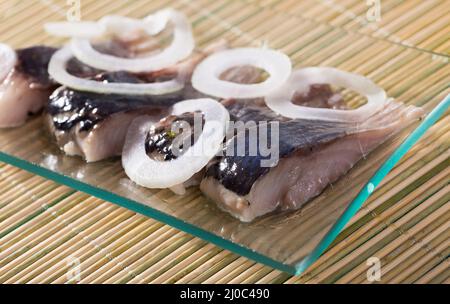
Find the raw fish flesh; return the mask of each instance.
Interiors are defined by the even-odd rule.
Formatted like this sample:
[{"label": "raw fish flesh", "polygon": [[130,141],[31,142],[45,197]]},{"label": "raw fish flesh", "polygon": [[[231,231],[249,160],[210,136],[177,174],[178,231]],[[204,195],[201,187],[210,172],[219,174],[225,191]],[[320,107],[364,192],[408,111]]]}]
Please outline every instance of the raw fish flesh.
[{"label": "raw fish flesh", "polygon": [[7,75],[0,84],[0,127],[15,127],[24,124],[29,116],[39,112],[43,108],[47,101],[50,94],[57,84],[51,80],[48,74],[47,69],[49,61],[56,49],[44,46],[36,46],[33,47],[16,50],[17,57],[17,61],[15,66]]}]

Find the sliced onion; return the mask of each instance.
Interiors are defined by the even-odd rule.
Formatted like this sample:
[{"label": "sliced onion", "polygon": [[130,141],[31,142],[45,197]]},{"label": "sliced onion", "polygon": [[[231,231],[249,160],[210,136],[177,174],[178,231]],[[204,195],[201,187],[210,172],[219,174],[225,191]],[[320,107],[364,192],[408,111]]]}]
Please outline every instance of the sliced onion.
[{"label": "sliced onion", "polygon": [[[89,39],[75,38],[72,39],[71,46],[75,56],[82,62],[90,66],[107,71],[112,71],[123,70],[133,72],[147,72],[159,70],[183,60],[191,54],[195,45],[193,36],[191,26],[186,17],[182,14],[174,10],[169,9],[158,12],[158,20],[166,20],[174,23],[173,41],[169,46],[157,54],[153,54],[147,57],[131,58],[124,58],[102,53],[94,49]],[[156,28],[161,30],[161,25]],[[164,22],[156,22],[160,25]]]},{"label": "sliced onion", "polygon": [[72,22],[51,22],[44,25],[45,30],[48,34],[59,37],[78,37],[87,38],[100,37],[106,33],[106,28],[102,25],[97,22],[85,21],[76,21]]},{"label": "sliced onion", "polygon": [[102,18],[97,22],[87,21],[61,22],[50,22],[43,25],[46,32],[52,35],[62,37],[95,38],[110,34],[118,34],[116,35],[126,34],[133,31],[142,30],[150,35],[155,35],[161,32],[166,27],[168,20],[167,14],[162,11],[157,12],[157,13],[150,15],[143,19],[137,19],[126,17],[113,15],[109,15]]},{"label": "sliced onion", "polygon": [[[288,56],[283,53],[274,50],[259,48],[236,48],[216,53],[210,56],[198,65],[193,74],[192,81],[193,87],[199,91],[212,96],[223,98],[252,98],[261,97],[266,95],[280,86],[288,79],[291,72],[291,62]],[[271,75],[263,82],[254,84],[241,84],[222,80],[219,78],[222,73],[234,67],[248,65],[254,66],[264,70]]]},{"label": "sliced onion", "polygon": [[163,31],[166,27],[170,19],[168,14],[163,10],[162,10],[148,16],[143,19],[136,19],[120,16],[112,15],[106,16],[99,20],[99,24],[103,26],[106,30],[108,34],[118,34],[130,32],[137,30],[142,30],[149,35],[156,35]]},{"label": "sliced onion", "polygon": [[184,86],[184,81],[181,79],[174,79],[162,82],[140,84],[130,83],[106,83],[77,77],[67,72],[66,67],[67,63],[73,56],[71,48],[67,46],[57,51],[52,57],[50,61],[48,71],[51,77],[57,82],[61,84],[77,90],[99,93],[108,94],[143,95],[158,95],[165,94],[181,90]]},{"label": "sliced onion", "polygon": [[146,154],[145,147],[145,140],[148,133],[151,129],[153,125],[152,121],[146,116],[140,117],[133,121],[128,131],[122,155],[122,164],[128,177],[139,185],[150,188],[163,188],[176,187],[186,181],[203,168],[217,153],[221,148],[226,130],[226,125],[229,120],[229,113],[220,103],[212,99],[206,98],[201,99],[193,99],[183,101],[174,105],[172,114],[179,115],[188,112],[201,111],[204,116],[204,125],[201,133],[197,140],[186,152],[175,159],[167,161],[160,161],[152,159]]},{"label": "sliced onion", "polygon": [[16,63],[17,60],[17,56],[15,51],[9,46],[5,44],[0,43],[0,82],[4,80],[9,73],[14,67]]},{"label": "sliced onion", "polygon": [[[284,117],[315,120],[340,121],[349,121],[358,122],[362,121],[381,109],[387,101],[387,97],[385,91],[369,79],[360,75],[355,74],[328,67],[309,67],[294,71],[291,75],[288,81],[276,90],[270,93],[265,99],[267,106]],[[291,100],[296,91],[306,90],[311,84],[329,84],[347,88],[353,90],[367,98],[367,103],[356,109],[350,110],[341,110],[307,107],[293,104]]]}]

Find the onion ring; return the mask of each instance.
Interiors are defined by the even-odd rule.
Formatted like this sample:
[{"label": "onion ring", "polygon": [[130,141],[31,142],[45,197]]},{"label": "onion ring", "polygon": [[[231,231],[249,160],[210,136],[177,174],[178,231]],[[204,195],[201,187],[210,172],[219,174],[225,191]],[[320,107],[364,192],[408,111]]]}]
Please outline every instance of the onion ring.
[{"label": "onion ring", "polygon": [[[369,79],[360,75],[355,74],[328,67],[309,67],[294,71],[286,83],[265,97],[265,101],[268,107],[279,114],[286,117],[296,119],[302,119],[336,121],[345,121],[360,122],[369,117],[383,107],[387,100],[386,92]],[[293,104],[291,100],[295,92],[302,89],[306,89],[313,84],[330,84],[351,89],[366,97],[368,102],[357,109],[349,110],[341,110],[307,107]]]},{"label": "onion ring", "polygon": [[17,61],[17,55],[15,51],[8,45],[1,43],[0,44],[0,82],[3,81],[14,67]]},{"label": "onion ring", "polygon": [[171,21],[174,25],[173,41],[169,46],[160,52],[147,57],[137,58],[125,58],[117,57],[112,55],[104,54],[94,49],[89,39],[79,38],[73,38],[71,42],[71,48],[76,58],[89,66],[107,71],[113,71],[122,70],[132,72],[149,72],[159,70],[183,60],[191,54],[195,46],[191,26],[187,19],[183,14],[171,9],[168,9],[157,12],[159,23],[155,32],[163,28],[159,24],[165,24],[165,21]]},{"label": "onion ring", "polygon": [[184,81],[176,78],[168,81],[142,84],[130,83],[106,83],[77,77],[68,73],[66,69],[67,62],[73,57],[70,47],[67,46],[57,51],[52,57],[49,63],[48,71],[51,77],[57,82],[61,84],[77,90],[99,93],[108,94],[142,95],[158,95],[165,94],[181,90],[184,86]]},{"label": "onion ring", "polygon": [[87,21],[83,21],[81,22],[51,22],[44,24],[44,28],[47,33],[54,36],[61,37],[72,37],[89,38],[100,37],[106,33],[106,28],[102,25],[97,22]]},{"label": "onion ring", "polygon": [[148,16],[143,19],[135,19],[121,16],[111,15],[103,17],[99,22],[106,29],[106,33],[117,34],[125,33],[141,29],[149,35],[156,35],[163,31],[167,24],[169,20],[168,16],[162,10],[156,13]]},{"label": "onion ring", "polygon": [[[151,158],[146,154],[145,145],[145,139],[148,133],[153,127],[152,121],[145,116],[135,119],[129,128],[122,155],[122,165],[128,177],[139,185],[150,188],[170,188],[181,184],[186,181],[203,168],[217,153],[221,149],[226,130],[226,126],[229,120],[229,114],[225,107],[215,100],[208,98],[184,100],[174,105],[172,115],[180,115],[187,112],[201,111],[203,113],[205,122],[201,133],[196,142],[186,150],[186,152],[175,159],[166,161],[159,161]],[[195,153],[195,151],[202,151],[202,153]]]},{"label": "onion ring", "polygon": [[[195,70],[192,77],[192,86],[199,91],[212,96],[223,98],[252,98],[261,97],[266,95],[280,86],[288,79],[291,72],[291,62],[288,56],[283,53],[274,50],[258,48],[236,48],[216,53],[210,56],[200,63]],[[244,65],[252,65],[267,71],[270,75],[266,80],[260,83],[250,84],[242,84],[226,81],[219,79],[220,75],[231,68]]]},{"label": "onion ring", "polygon": [[161,32],[167,25],[168,19],[161,11],[157,12],[157,13],[150,15],[143,19],[136,19],[122,16],[112,15],[102,17],[98,22],[88,21],[60,22],[50,22],[43,25],[46,32],[54,36],[64,37],[95,38],[112,34],[124,34],[141,29],[149,35],[155,35]]}]

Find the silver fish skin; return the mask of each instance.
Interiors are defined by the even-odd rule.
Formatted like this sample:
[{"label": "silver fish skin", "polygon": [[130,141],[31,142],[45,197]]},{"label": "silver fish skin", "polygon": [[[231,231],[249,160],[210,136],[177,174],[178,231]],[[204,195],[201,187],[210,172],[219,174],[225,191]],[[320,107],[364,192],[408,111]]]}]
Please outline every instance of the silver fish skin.
[{"label": "silver fish skin", "polygon": [[259,217],[278,210],[295,210],[300,208],[313,198],[319,195],[331,184],[335,182],[348,172],[356,163],[389,138],[416,120],[423,116],[423,111],[419,108],[404,105],[390,100],[383,109],[362,123],[335,122],[315,120],[287,119],[279,116],[264,107],[243,106],[237,102],[228,106],[234,119],[262,121],[279,121],[279,160],[274,167],[261,167],[261,160],[266,157],[259,154],[255,156],[246,155],[230,156],[222,156],[210,163],[200,185],[202,192],[213,200],[222,209],[244,222],[250,222]]}]

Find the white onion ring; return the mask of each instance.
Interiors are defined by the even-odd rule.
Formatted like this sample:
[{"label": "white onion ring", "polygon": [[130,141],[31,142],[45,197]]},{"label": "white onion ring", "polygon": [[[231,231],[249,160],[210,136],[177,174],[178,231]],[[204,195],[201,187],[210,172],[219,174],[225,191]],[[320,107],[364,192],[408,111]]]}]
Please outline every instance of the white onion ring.
[{"label": "white onion ring", "polygon": [[[382,108],[387,100],[386,92],[369,79],[360,75],[355,74],[328,67],[309,67],[294,71],[287,82],[277,89],[266,96],[265,101],[269,108],[283,116],[294,119],[298,118],[303,119],[335,121],[347,121],[360,122],[367,118]],[[367,103],[356,109],[350,110],[341,110],[307,107],[293,104],[291,100],[296,91],[307,89],[311,84],[329,84],[352,89],[367,98]]]},{"label": "white onion ring", "polygon": [[1,43],[0,44],[0,82],[3,81],[14,67],[17,61],[17,55],[15,51],[9,46],[5,44]]},{"label": "white onion ring", "polygon": [[[172,22],[174,26],[173,41],[169,46],[160,52],[147,57],[137,58],[125,58],[117,57],[112,55],[104,54],[94,49],[91,43],[88,39],[77,38],[73,38],[71,44],[72,50],[76,58],[82,62],[92,67],[108,71],[112,71],[123,70],[133,72],[147,72],[159,70],[183,60],[191,54],[195,46],[191,26],[187,19],[183,14],[171,9],[158,11],[158,18]],[[162,29],[159,26],[157,30]]]},{"label": "white onion ring", "polygon": [[163,31],[167,24],[170,18],[162,9],[154,14],[148,16],[143,19],[136,19],[120,16],[112,15],[106,16],[99,20],[99,24],[103,26],[106,30],[107,34],[118,34],[130,32],[137,30],[142,30],[149,35],[156,35]]},{"label": "white onion ring", "polygon": [[122,16],[110,15],[102,17],[98,22],[86,21],[62,22],[50,22],[43,25],[46,32],[54,36],[63,37],[95,38],[111,34],[124,34],[141,29],[149,35],[155,35],[161,32],[166,27],[168,20],[167,16],[162,13],[164,11],[160,11],[151,15],[150,15],[143,19],[136,19]]},{"label": "white onion ring", "polygon": [[[252,98],[261,97],[266,95],[280,86],[288,79],[292,69],[291,62],[288,56],[283,53],[274,50],[258,48],[236,48],[213,54],[200,63],[196,68],[192,77],[192,84],[195,89],[206,94],[222,98]],[[252,84],[240,84],[222,80],[219,78],[222,73],[235,66],[252,65],[267,71],[270,75],[266,80],[260,83]]]},{"label": "white onion ring", "polygon": [[128,83],[106,83],[77,77],[68,73],[66,69],[66,64],[73,56],[70,47],[67,46],[57,51],[52,57],[49,63],[48,71],[51,77],[57,82],[61,84],[77,90],[99,93],[108,94],[143,95],[158,95],[165,94],[181,90],[184,86],[184,81],[176,78],[168,81],[142,84]]},{"label": "white onion ring", "polygon": [[[188,112],[201,111],[204,116],[204,126],[200,135],[195,143],[186,152],[175,159],[167,161],[160,161],[152,159],[146,154],[145,147],[145,139],[153,124],[151,120],[146,116],[135,119],[129,128],[126,139],[122,155],[122,165],[128,177],[139,185],[150,188],[167,188],[179,185],[186,181],[203,168],[216,154],[221,148],[226,131],[226,125],[229,120],[229,114],[225,107],[215,100],[207,98],[184,100],[174,105],[172,114],[179,115]],[[192,151],[200,151],[196,149],[203,151],[201,155],[189,152]],[[202,149],[206,146],[206,150]]]},{"label": "white onion ring", "polygon": [[51,22],[44,24],[44,28],[47,33],[54,36],[61,37],[71,37],[90,38],[99,37],[105,34],[107,30],[104,26],[99,24],[98,22],[86,21],[76,21],[72,22]]}]

